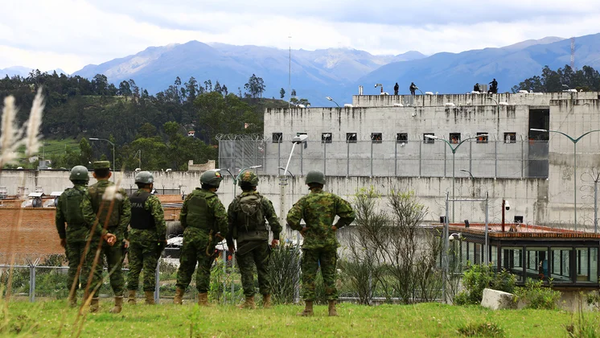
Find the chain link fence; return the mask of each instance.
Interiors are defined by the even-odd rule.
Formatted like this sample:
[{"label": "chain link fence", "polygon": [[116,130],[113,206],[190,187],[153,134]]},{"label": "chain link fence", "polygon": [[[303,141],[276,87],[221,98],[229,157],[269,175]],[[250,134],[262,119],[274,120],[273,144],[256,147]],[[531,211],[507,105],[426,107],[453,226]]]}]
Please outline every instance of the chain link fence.
[{"label": "chain link fence", "polygon": [[[310,170],[320,170],[330,176],[405,177],[451,177],[492,178],[546,178],[548,174],[548,141],[520,139],[513,135],[497,140],[485,137],[462,141],[455,139],[447,143],[440,139],[404,140],[399,134],[397,141],[381,140],[381,135],[375,135],[373,139],[361,140],[349,137],[347,141],[333,141],[324,134],[321,140],[309,140],[295,149],[290,164],[290,169],[293,174],[303,175]],[[285,140],[277,134],[272,139],[229,138],[219,140],[219,166],[223,168],[241,168],[253,165],[263,165],[259,170],[262,174],[276,175],[286,165],[292,146],[291,140]]]}]

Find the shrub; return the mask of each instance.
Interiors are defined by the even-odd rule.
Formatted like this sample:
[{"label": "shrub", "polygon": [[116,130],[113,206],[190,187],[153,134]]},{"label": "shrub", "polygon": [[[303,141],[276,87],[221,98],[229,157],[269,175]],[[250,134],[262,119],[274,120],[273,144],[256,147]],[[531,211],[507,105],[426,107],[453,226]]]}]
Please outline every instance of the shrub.
[{"label": "shrub", "polygon": [[516,276],[504,270],[495,273],[495,267],[491,265],[469,265],[463,276],[463,285],[465,290],[456,295],[453,302],[458,305],[476,304],[480,304],[482,299],[484,288],[490,288],[506,292],[513,293],[515,288]]},{"label": "shrub", "polygon": [[521,300],[526,303],[526,308],[537,309],[555,309],[557,306],[557,302],[560,298],[560,292],[551,289],[552,285],[552,281],[551,278],[548,286],[544,286],[543,280],[535,281],[529,277],[525,282],[525,287],[518,287],[515,292],[516,300]]},{"label": "shrub", "polygon": [[300,249],[298,246],[282,241],[278,247],[271,251],[269,263],[269,275],[272,285],[272,299],[275,304],[282,304],[293,303],[296,290],[299,284],[300,270]]},{"label": "shrub", "polygon": [[476,336],[479,337],[505,337],[504,330],[496,324],[487,322],[489,323],[470,323],[465,325],[461,325],[457,330],[458,334],[468,337]]}]

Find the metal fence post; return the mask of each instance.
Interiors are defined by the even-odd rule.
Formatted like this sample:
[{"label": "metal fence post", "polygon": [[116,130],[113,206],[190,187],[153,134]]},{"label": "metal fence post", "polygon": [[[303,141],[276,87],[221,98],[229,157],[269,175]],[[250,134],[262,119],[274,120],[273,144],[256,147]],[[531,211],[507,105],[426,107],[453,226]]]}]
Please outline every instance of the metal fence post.
[{"label": "metal fence post", "polygon": [[35,298],[36,278],[36,274],[35,263],[31,263],[29,264],[30,276],[30,280],[29,297],[29,301],[31,302],[35,302]]},{"label": "metal fence post", "polygon": [[[235,304],[234,289],[234,283],[233,278],[232,276],[231,283],[231,296],[232,304]],[[235,265],[235,254],[232,254],[231,265],[231,274],[233,274]]]},{"label": "metal fence post", "polygon": [[419,144],[419,172],[418,177],[421,177],[422,171],[422,141],[420,141]]},{"label": "metal fence post", "polygon": [[497,178],[498,176],[497,172],[498,168],[498,154],[497,150],[498,140],[495,140],[495,157],[494,174],[494,178]]},{"label": "metal fence post", "polygon": [[347,170],[346,177],[349,177],[350,165],[350,143],[348,139],[347,142]]},{"label": "metal fence post", "polygon": [[444,177],[447,177],[447,148],[448,147],[444,146]]},{"label": "metal fence post", "polygon": [[525,178],[524,177],[524,141],[522,135],[521,137],[521,179]]},{"label": "metal fence post", "polygon": [[159,256],[155,272],[155,283],[154,300],[157,305],[160,301],[160,263],[161,261]]},{"label": "metal fence post", "polygon": [[[472,172],[472,146],[473,140],[469,140],[469,171]],[[454,215],[453,216],[454,218]]]},{"label": "metal fence post", "polygon": [[[303,151],[304,147],[307,143],[308,141],[304,142],[306,143],[301,144],[300,151],[300,171],[302,177],[303,175]],[[284,173],[284,176],[288,174],[286,173]]]},{"label": "metal fence post", "polygon": [[325,176],[327,175],[327,171],[326,160],[327,153],[326,148],[327,148],[327,144],[324,140],[323,143],[323,172]]},{"label": "metal fence post", "polygon": [[371,144],[370,161],[370,177],[373,177],[373,139],[371,139]]},{"label": "metal fence post", "polygon": [[397,171],[397,161],[398,159],[397,154],[397,150],[398,140],[396,140],[394,144],[395,144],[394,151],[395,158],[394,159],[394,176],[398,176]]},{"label": "metal fence post", "polygon": [[227,269],[226,262],[226,250],[223,250],[222,253],[222,259],[224,264],[223,271],[223,304],[227,303],[226,302],[226,278],[227,274],[226,267]]}]

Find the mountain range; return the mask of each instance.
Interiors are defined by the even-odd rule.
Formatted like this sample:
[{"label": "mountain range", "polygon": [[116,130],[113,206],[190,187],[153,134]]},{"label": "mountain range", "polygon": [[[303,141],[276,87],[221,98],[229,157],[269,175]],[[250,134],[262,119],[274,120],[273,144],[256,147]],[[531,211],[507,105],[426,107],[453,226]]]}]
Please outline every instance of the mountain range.
[{"label": "mountain range", "polygon": [[[218,81],[228,87],[229,92],[237,93],[239,88],[243,91],[244,85],[252,74],[262,78],[266,86],[263,96],[279,98],[281,87],[286,91],[285,99],[289,99],[290,89],[295,89],[299,98],[306,98],[315,106],[330,106],[334,103],[325,100],[325,96],[332,96],[340,105],[351,100],[351,96],[358,93],[358,86],[364,86],[364,94],[378,94],[380,89],[373,88],[376,83],[383,84],[385,91],[393,94],[393,85],[399,83],[401,93],[408,93],[409,84],[414,81],[422,92],[455,93],[470,92],[476,82],[486,84],[496,77],[499,84],[499,92],[506,92],[521,81],[534,75],[539,75],[546,64],[553,70],[570,63],[571,40],[554,37],[547,37],[539,40],[529,40],[499,48],[487,48],[456,53],[443,52],[428,56],[413,51],[398,55],[373,55],[367,52],[353,49],[328,49],[312,51],[300,50],[287,50],[256,46],[237,46],[219,43],[207,44],[196,41],[159,47],[150,47],[136,54],[116,59],[97,65],[88,65],[73,74],[89,78],[99,73],[106,75],[110,82],[117,84],[124,80],[134,79],[137,85],[153,93],[166,89],[178,75],[183,83],[192,76],[202,85],[205,80]],[[600,33],[575,38],[575,67],[588,65],[600,70]]]},{"label": "mountain range", "polygon": [[[26,67],[18,66],[14,66],[12,67],[8,67],[4,69],[0,69],[0,76],[5,77],[3,76],[8,76],[10,77],[18,75],[18,76],[23,77],[27,77],[32,70],[34,70],[34,69]],[[51,74],[56,71],[58,75],[59,74],[63,74],[68,75],[66,72],[59,68],[57,68],[57,69],[45,71],[46,73],[50,73]]]}]

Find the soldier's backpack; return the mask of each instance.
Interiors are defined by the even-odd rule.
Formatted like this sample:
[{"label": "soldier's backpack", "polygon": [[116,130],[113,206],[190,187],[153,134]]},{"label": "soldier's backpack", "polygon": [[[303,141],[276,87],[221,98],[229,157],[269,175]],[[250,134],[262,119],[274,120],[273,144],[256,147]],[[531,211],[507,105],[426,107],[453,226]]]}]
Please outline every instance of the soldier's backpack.
[{"label": "soldier's backpack", "polygon": [[84,192],[78,190],[73,188],[68,188],[59,198],[59,203],[63,203],[64,209],[65,218],[69,227],[85,225],[85,220],[83,216],[82,210],[80,206],[83,198]]},{"label": "soldier's backpack", "polygon": [[245,231],[264,230],[264,223],[265,223],[263,210],[262,209],[262,196],[259,194],[250,194],[248,195],[235,197],[238,201],[239,209],[244,216]]}]

